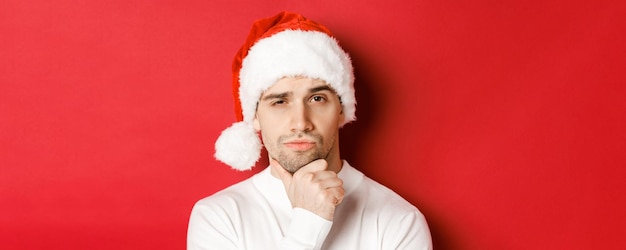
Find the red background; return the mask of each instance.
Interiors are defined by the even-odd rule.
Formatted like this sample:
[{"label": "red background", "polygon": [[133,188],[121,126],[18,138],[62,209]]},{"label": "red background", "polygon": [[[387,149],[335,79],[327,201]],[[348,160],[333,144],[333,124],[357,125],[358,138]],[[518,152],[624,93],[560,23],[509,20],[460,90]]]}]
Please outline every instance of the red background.
[{"label": "red background", "polygon": [[421,209],[428,219],[436,249],[626,249],[626,173],[625,88],[626,42],[626,1],[435,1],[431,0],[329,1],[82,1],[64,1],[1,1],[0,6],[0,239],[1,249],[184,249],[188,214],[195,201],[257,172],[235,172],[213,159],[213,143],[220,132],[234,121],[230,85],[230,63],[254,19],[269,16],[283,9],[295,11],[329,26],[353,58],[357,77],[358,121],[342,129],[342,155],[363,172],[390,187]]}]

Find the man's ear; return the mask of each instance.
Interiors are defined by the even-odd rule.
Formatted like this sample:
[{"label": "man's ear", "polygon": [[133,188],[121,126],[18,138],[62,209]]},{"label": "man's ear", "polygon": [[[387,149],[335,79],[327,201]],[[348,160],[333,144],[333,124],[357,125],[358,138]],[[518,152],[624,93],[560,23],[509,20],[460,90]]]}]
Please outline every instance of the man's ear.
[{"label": "man's ear", "polygon": [[339,117],[338,126],[341,127],[341,126],[344,122],[345,121],[345,117],[343,109],[343,105],[342,104],[341,109],[339,113]]},{"label": "man's ear", "polygon": [[260,123],[257,116],[255,115],[254,119],[253,120],[253,126],[256,132],[259,132],[261,129]]}]

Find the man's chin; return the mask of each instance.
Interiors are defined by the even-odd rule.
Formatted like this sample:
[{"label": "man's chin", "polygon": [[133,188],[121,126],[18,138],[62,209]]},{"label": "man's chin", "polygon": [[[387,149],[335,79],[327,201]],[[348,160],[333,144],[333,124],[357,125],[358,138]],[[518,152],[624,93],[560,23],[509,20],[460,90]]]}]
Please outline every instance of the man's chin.
[{"label": "man's chin", "polygon": [[301,168],[318,159],[320,158],[315,158],[305,159],[301,158],[299,159],[289,159],[281,161],[279,159],[279,162],[283,167],[285,170],[293,174]]}]

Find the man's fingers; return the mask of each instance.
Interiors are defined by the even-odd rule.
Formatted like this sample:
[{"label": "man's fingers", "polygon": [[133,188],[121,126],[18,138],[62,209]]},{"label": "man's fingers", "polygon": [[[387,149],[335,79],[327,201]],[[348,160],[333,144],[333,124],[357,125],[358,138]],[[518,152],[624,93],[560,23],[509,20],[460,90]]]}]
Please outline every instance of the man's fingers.
[{"label": "man's fingers", "polygon": [[343,181],[339,178],[335,176],[333,176],[329,174],[329,177],[327,178],[320,178],[321,173],[318,173],[318,176],[315,176],[319,178],[319,186],[322,188],[327,188],[342,187],[343,185]]},{"label": "man's fingers", "polygon": [[320,159],[311,162],[302,167],[293,174],[284,169],[279,162],[270,157],[270,163],[272,174],[281,179],[285,187],[289,199],[293,207],[299,207],[312,212],[328,220],[332,220],[335,208],[339,204],[343,201],[344,196],[343,181],[339,178],[335,172],[328,170],[328,164],[326,160]]},{"label": "man's fingers", "polygon": [[344,195],[345,190],[344,189],[340,187],[335,187],[337,188],[331,188],[327,190],[328,193],[331,199],[331,201],[335,206],[339,204],[343,201]]}]

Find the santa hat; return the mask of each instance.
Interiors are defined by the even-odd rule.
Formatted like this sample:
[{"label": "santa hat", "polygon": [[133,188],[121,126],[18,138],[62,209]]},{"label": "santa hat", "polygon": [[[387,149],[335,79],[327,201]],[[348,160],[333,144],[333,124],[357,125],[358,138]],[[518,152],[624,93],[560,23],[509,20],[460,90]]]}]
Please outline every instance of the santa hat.
[{"label": "santa hat", "polygon": [[323,80],[337,93],[341,101],[345,118],[342,125],[355,120],[356,103],[354,87],[354,77],[351,61],[347,53],[343,50],[327,28],[296,13],[282,12],[275,16],[255,21],[245,43],[235,56],[232,69],[233,75],[232,85],[235,102],[235,110],[238,121],[222,132],[215,144],[216,151],[215,157],[235,169],[243,171],[251,169],[259,159],[262,146],[259,136],[253,127],[257,104],[263,92],[269,88],[283,77],[293,77],[300,76]]}]

